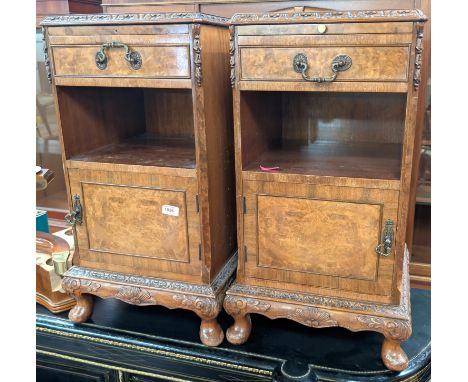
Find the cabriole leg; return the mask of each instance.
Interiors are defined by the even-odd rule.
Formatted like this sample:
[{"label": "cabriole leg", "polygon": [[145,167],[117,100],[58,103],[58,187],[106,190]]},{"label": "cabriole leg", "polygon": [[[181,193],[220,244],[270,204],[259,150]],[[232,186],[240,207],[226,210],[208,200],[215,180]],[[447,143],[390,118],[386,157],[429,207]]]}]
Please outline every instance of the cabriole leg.
[{"label": "cabriole leg", "polygon": [[408,364],[408,358],[405,352],[401,349],[400,345],[400,341],[389,338],[385,338],[382,346],[381,355],[382,360],[386,367],[391,370],[396,371],[401,371],[407,368]]},{"label": "cabriole leg", "polygon": [[224,338],[224,334],[222,329],[218,323],[216,318],[205,318],[207,319],[202,318],[200,329],[199,333],[201,342],[208,346],[217,346],[222,343]]},{"label": "cabriole leg", "polygon": [[70,310],[69,314],[69,318],[72,322],[77,323],[81,323],[87,321],[91,315],[93,310],[93,297],[88,294],[74,294],[77,302],[75,306]]}]

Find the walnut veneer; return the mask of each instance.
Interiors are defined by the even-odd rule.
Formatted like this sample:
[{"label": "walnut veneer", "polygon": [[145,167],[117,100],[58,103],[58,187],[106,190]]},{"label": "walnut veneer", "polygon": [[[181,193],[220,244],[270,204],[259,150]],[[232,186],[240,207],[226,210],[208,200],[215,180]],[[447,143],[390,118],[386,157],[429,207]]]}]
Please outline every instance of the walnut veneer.
[{"label": "walnut veneer", "polygon": [[218,345],[225,336],[216,321],[227,285],[232,278],[236,263],[236,228],[232,117],[232,99],[229,81],[229,32],[224,18],[197,13],[160,13],[152,14],[48,16],[43,21],[47,63],[54,89],[71,212],[68,218],[75,226],[76,253],[73,267],[65,275],[62,287],[77,298],[77,305],[69,314],[73,322],[84,322],[92,313],[92,295],[117,298],[135,305],[161,304],[168,307],[192,310],[201,317],[200,338],[207,345]]},{"label": "walnut veneer", "polygon": [[224,307],[236,322],[227,330],[227,340],[236,344],[246,342],[251,330],[250,313],[260,313],[272,318],[288,318],[312,327],[340,326],[353,330],[373,330],[383,333],[382,360],[390,370],[403,370],[407,365],[407,358],[399,343],[411,335],[408,277],[408,256],[405,241],[415,130],[415,120],[420,74],[424,16],[419,10],[400,10],[301,12],[293,10],[266,14],[236,14],[231,19],[231,75],[234,111],[239,257],[236,282],[228,289]]}]

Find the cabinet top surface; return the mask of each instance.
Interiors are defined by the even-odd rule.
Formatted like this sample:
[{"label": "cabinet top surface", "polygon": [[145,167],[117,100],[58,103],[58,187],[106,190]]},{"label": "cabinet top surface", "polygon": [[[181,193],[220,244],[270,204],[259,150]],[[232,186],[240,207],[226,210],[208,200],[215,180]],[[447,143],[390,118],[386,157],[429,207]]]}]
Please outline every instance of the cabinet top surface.
[{"label": "cabinet top surface", "polygon": [[343,11],[322,11],[300,12],[286,12],[264,13],[238,13],[232,16],[228,24],[235,25],[264,24],[294,24],[317,23],[356,23],[360,22],[364,23],[379,22],[406,22],[410,21],[417,22],[423,22],[428,19],[419,9],[402,9],[400,10],[365,10]]},{"label": "cabinet top surface", "polygon": [[84,14],[62,15],[46,16],[41,24],[43,26],[101,25],[124,24],[165,24],[188,23],[196,23],[218,25],[223,26],[227,25],[228,19],[223,17],[201,13],[193,12],[170,12],[166,13],[130,13],[108,14]]}]

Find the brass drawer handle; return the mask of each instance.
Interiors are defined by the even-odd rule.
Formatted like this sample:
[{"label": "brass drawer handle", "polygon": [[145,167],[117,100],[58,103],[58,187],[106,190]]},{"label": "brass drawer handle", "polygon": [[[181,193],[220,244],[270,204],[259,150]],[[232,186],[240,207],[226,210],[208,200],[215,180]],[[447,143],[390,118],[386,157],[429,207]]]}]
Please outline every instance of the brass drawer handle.
[{"label": "brass drawer handle", "polygon": [[375,249],[375,250],[377,254],[382,256],[386,256],[386,257],[390,255],[392,250],[394,238],[394,231],[393,229],[394,223],[391,219],[387,219],[385,223],[385,226],[383,232],[382,243],[378,245]]},{"label": "brass drawer handle", "polygon": [[331,67],[333,74],[331,77],[309,77],[306,73],[308,66],[308,60],[306,54],[299,53],[294,57],[293,62],[293,68],[297,73],[301,73],[304,80],[311,82],[316,82],[320,83],[325,82],[331,82],[335,81],[338,72],[345,71],[349,69],[352,65],[352,60],[350,56],[346,55],[338,55],[332,60]]},{"label": "brass drawer handle", "polygon": [[72,210],[70,213],[65,216],[65,219],[69,224],[74,225],[78,224],[81,225],[82,223],[82,208],[79,195],[75,194],[73,197],[73,201]]},{"label": "brass drawer handle", "polygon": [[104,43],[96,54],[95,59],[96,65],[98,69],[103,70],[107,68],[108,59],[105,53],[105,49],[118,48],[125,48],[124,58],[130,65],[132,69],[137,70],[141,68],[142,64],[142,59],[140,54],[136,51],[131,51],[128,45],[122,43],[116,42],[112,42],[110,43]]}]

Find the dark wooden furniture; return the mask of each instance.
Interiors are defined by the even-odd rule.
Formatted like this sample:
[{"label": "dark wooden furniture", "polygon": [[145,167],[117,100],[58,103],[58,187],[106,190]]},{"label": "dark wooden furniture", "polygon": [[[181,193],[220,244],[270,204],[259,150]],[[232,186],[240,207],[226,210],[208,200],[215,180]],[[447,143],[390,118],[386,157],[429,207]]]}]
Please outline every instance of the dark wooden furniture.
[{"label": "dark wooden furniture", "polygon": [[224,307],[236,322],[227,330],[227,340],[236,344],[246,342],[251,330],[250,313],[259,313],[272,318],[288,318],[312,327],[342,326],[354,331],[373,330],[385,335],[381,353],[383,362],[390,370],[404,370],[409,361],[399,344],[412,334],[409,298],[408,254],[405,238],[412,166],[415,118],[419,87],[424,15],[417,10],[348,11],[344,12],[298,12],[292,11],[265,14],[237,14],[231,20],[231,79],[233,87],[237,189],[239,258],[236,283],[228,289]]},{"label": "dark wooden furniture", "polygon": [[[37,328],[37,382],[71,381],[145,382],[154,381],[215,381],[219,382],[282,381],[309,381],[403,382],[427,382],[431,375],[431,346],[430,291],[411,289],[411,300],[414,331],[410,339],[403,344],[409,358],[408,368],[400,373],[389,372],[382,364],[378,355],[380,344],[379,334],[372,332],[350,333],[341,328],[329,328],[318,330],[310,336],[310,329],[298,324],[282,320],[271,320],[259,315],[251,316],[256,328],[247,344],[238,346],[232,345],[226,341],[217,348],[208,348],[200,345],[192,327],[196,324],[196,317],[179,310],[170,311],[158,306],[137,307],[114,300],[96,300],[92,323],[77,326],[68,321],[64,313],[54,316],[38,305],[36,320]],[[219,316],[221,327],[226,328],[232,320],[222,311]]]},{"label": "dark wooden furniture", "polygon": [[231,95],[229,81],[229,35],[224,18],[196,13],[163,13],[157,14],[48,16],[44,21],[47,52],[59,117],[65,169],[71,209],[68,219],[75,227],[77,251],[73,267],[65,275],[63,287],[77,298],[77,305],[68,315],[73,322],[85,322],[92,313],[92,295],[117,298],[135,305],[161,305],[192,310],[201,317],[200,338],[205,345],[219,345],[224,335],[215,318],[221,309],[225,289],[235,269],[236,255],[234,176]]}]

